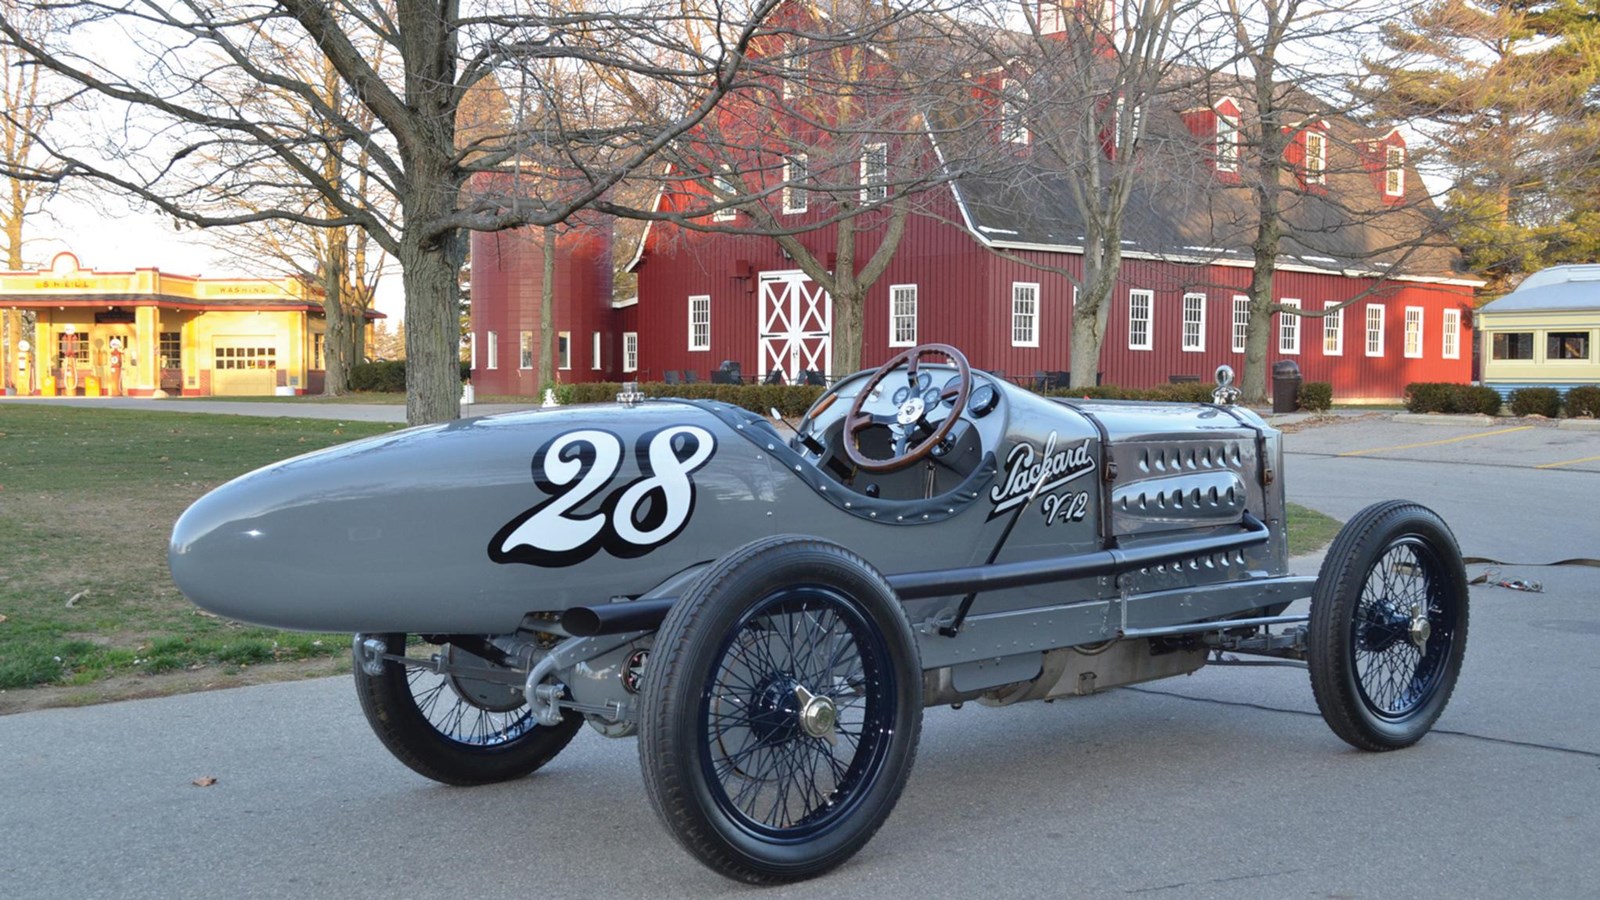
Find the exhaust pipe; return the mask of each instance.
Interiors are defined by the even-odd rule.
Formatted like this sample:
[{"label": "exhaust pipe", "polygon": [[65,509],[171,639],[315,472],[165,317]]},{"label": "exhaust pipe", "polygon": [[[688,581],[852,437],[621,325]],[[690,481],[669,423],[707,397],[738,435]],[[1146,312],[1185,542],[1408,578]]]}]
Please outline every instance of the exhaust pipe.
[{"label": "exhaust pipe", "polygon": [[668,597],[592,606],[573,607],[561,612],[560,625],[567,633],[576,637],[584,637],[640,631],[653,631],[658,629],[677,598]]}]

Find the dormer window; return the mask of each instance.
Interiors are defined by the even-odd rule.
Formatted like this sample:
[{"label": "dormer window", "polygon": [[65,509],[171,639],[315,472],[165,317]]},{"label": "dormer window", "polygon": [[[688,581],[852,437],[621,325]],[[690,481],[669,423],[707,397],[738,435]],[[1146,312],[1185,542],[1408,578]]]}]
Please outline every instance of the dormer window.
[{"label": "dormer window", "polygon": [[[1111,141],[1113,149],[1120,149],[1123,141],[1123,126],[1127,113],[1127,105],[1125,97],[1118,97],[1115,102]],[[1142,127],[1143,109],[1141,104],[1134,104],[1131,111],[1131,119],[1127,119],[1127,145],[1132,148],[1138,141]]]},{"label": "dormer window", "polygon": [[1405,190],[1405,164],[1406,152],[1404,147],[1391,145],[1386,147],[1384,181],[1384,194],[1388,197],[1394,198],[1403,197]]},{"label": "dormer window", "polygon": [[1305,134],[1305,183],[1310,184],[1324,184],[1326,167],[1326,137],[1320,131],[1308,130]]},{"label": "dormer window", "polygon": [[1024,121],[1022,109],[1027,100],[1026,91],[1021,85],[1011,79],[1003,79],[1001,86],[1001,102],[999,135],[1002,143],[1025,145],[1030,142],[1030,133]]},{"label": "dormer window", "polygon": [[1239,127],[1237,119],[1224,113],[1218,112],[1216,122],[1216,167],[1219,172],[1237,172],[1240,152],[1239,143]]},{"label": "dormer window", "polygon": [[887,198],[888,162],[887,145],[883,143],[874,143],[864,146],[860,162],[860,199],[862,203],[877,203]]},{"label": "dormer window", "polygon": [[809,66],[809,39],[799,35],[790,37],[785,48],[787,56],[783,61],[781,90],[784,99],[793,99],[803,96],[809,92],[807,82]]},{"label": "dormer window", "polygon": [[[733,183],[728,177],[719,175],[712,178],[712,190],[716,200],[720,202],[729,202],[737,197],[737,191]],[[735,220],[738,214],[736,209],[730,206],[718,209],[712,215],[712,222],[725,222]]]}]

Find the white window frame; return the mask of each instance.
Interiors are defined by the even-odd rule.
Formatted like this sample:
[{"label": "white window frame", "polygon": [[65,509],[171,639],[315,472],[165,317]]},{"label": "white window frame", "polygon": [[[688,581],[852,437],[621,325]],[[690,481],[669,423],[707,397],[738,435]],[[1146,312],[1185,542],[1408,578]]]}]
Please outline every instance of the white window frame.
[{"label": "white window frame", "polygon": [[1232,327],[1230,348],[1233,353],[1245,353],[1248,336],[1250,309],[1250,300],[1248,296],[1235,294],[1233,298],[1232,309]]},{"label": "white window frame", "polygon": [[688,350],[692,352],[710,351],[711,335],[711,295],[690,295],[688,299]]},{"label": "white window frame", "polygon": [[1217,123],[1216,130],[1216,167],[1219,172],[1237,172],[1240,160],[1239,124],[1234,117],[1217,110],[1215,114]]},{"label": "white window frame", "polygon": [[1384,328],[1386,313],[1386,307],[1382,304],[1368,304],[1365,311],[1364,321],[1365,327],[1364,332],[1365,356],[1370,357],[1384,357]]},{"label": "white window frame", "polygon": [[1027,102],[1028,98],[1025,88],[1012,79],[1006,78],[1001,81],[1001,101],[999,135],[1001,142],[1017,145],[1028,145],[1031,141],[1031,134],[1024,120],[1022,110],[1016,101]]},{"label": "white window frame", "polygon": [[[875,203],[887,199],[888,181],[888,154],[886,142],[864,144],[860,161],[860,202],[865,203]],[[870,161],[878,161],[878,166],[869,168]]]},{"label": "white window frame", "polygon": [[469,370],[476,370],[478,367],[478,346],[477,333],[472,331],[469,335]]},{"label": "white window frame", "polygon": [[533,353],[535,341],[532,331],[523,330],[519,332],[519,369],[528,370],[532,368]]},{"label": "white window frame", "polygon": [[[1300,355],[1301,317],[1298,312],[1302,307],[1300,299],[1284,298],[1278,304],[1285,309],[1279,311],[1279,353],[1283,355]],[[1290,309],[1296,310],[1291,314]]]},{"label": "white window frame", "polygon": [[[727,202],[737,197],[738,193],[728,175],[713,175],[712,180],[712,187],[713,199],[718,202]],[[727,222],[735,220],[738,215],[738,211],[735,207],[730,206],[717,209],[712,215],[712,222]]]},{"label": "white window frame", "polygon": [[1040,295],[1038,283],[1012,282],[1011,325],[1011,347],[1038,347],[1040,334]]},{"label": "white window frame", "polygon": [[1424,323],[1425,311],[1423,307],[1417,306],[1407,306],[1405,309],[1403,354],[1405,358],[1422,358],[1424,354]]},{"label": "white window frame", "polygon": [[[1344,310],[1340,309],[1324,315],[1323,322],[1323,355],[1328,356],[1342,356]],[[1339,301],[1328,301],[1323,304],[1325,309],[1339,305]],[[1332,341],[1332,349],[1329,349],[1330,337]]]},{"label": "white window frame", "polygon": [[638,337],[637,332],[628,331],[623,333],[623,348],[622,371],[626,373],[636,372],[638,368]]},{"label": "white window frame", "polygon": [[[914,284],[891,284],[889,290],[889,317],[888,346],[893,347],[908,347],[917,345],[918,325],[918,286]],[[902,324],[908,326],[909,337],[900,337]],[[909,312],[901,306],[903,301],[909,303]]]},{"label": "white window frame", "polygon": [[1459,309],[1445,309],[1442,315],[1442,358],[1449,359],[1460,359],[1460,343],[1461,315]]},{"label": "white window frame", "polygon": [[602,335],[600,331],[594,331],[592,334],[592,351],[591,370],[602,370]]},{"label": "white window frame", "polygon": [[[1128,316],[1128,349],[1133,350],[1153,350],[1154,291],[1143,289],[1131,289],[1129,293]],[[1136,324],[1143,324],[1143,341],[1136,341]],[[1143,316],[1139,315],[1141,303],[1142,300]]]},{"label": "white window frame", "polygon": [[785,214],[807,213],[809,197],[806,188],[794,186],[796,181],[804,182],[809,180],[809,162],[806,154],[802,153],[784,158],[782,173],[784,184],[782,191],[782,209]]},{"label": "white window frame", "polygon": [[557,344],[556,351],[560,370],[571,370],[572,351],[571,336],[570,331],[562,331],[557,333]]},{"label": "white window frame", "polygon": [[[1326,135],[1318,130],[1313,129],[1305,131],[1305,159],[1304,163],[1305,173],[1305,180],[1307,184],[1324,184],[1326,180],[1326,150],[1327,142]],[[1315,141],[1316,152],[1312,153],[1313,141]]]},{"label": "white window frame", "polygon": [[1201,352],[1205,351],[1207,295],[1198,291],[1183,294],[1182,323],[1182,350],[1188,352]]},{"label": "white window frame", "polygon": [[485,367],[488,370],[494,370],[498,369],[498,341],[497,332],[492,330],[487,332],[487,363]]},{"label": "white window frame", "polygon": [[780,85],[783,98],[790,99],[805,96],[809,91],[807,81],[809,69],[809,38],[801,35],[793,35],[785,43],[784,50],[787,55],[783,61]]},{"label": "white window frame", "polygon": [[1392,145],[1387,145],[1385,151],[1385,171],[1384,194],[1389,197],[1402,197],[1405,192],[1405,167],[1406,151],[1404,147]]}]

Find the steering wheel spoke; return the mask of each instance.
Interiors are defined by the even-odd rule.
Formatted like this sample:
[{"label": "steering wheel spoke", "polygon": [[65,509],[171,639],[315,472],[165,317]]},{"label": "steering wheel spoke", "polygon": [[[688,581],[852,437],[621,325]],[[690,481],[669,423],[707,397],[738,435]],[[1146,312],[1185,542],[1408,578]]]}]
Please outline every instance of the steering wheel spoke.
[{"label": "steering wheel spoke", "polygon": [[[843,445],[847,456],[861,470],[869,472],[886,472],[903,468],[923,459],[945,440],[959,418],[973,387],[973,379],[968,361],[958,349],[946,344],[925,344],[910,348],[890,359],[873,372],[854,399],[845,421],[847,437]],[[923,357],[931,354],[942,355],[956,365],[958,376],[953,387],[947,386],[938,393],[939,404],[928,404],[919,390],[919,371]],[[881,393],[877,388],[902,366],[908,379],[909,393],[892,415],[868,412],[863,408],[870,399]],[[892,456],[883,459],[867,456],[859,446],[859,432],[873,425],[888,426],[892,433]],[[952,402],[953,410],[936,423],[929,421],[928,414],[932,406]]]}]

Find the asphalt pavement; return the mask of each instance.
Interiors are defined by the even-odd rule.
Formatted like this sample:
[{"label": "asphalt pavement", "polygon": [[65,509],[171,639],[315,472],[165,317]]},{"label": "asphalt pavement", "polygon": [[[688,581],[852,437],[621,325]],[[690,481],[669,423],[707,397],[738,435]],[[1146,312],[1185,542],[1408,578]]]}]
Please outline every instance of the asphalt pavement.
[{"label": "asphalt pavement", "polygon": [[[1484,585],[1471,588],[1471,630],[1462,679],[1436,731],[1410,750],[1374,755],[1348,749],[1319,720],[1303,670],[1219,668],[1067,702],[928,710],[917,763],[904,797],[884,828],[848,865],[811,883],[760,891],[762,897],[1473,897],[1594,897],[1600,870],[1600,569],[1505,568],[1504,575],[1544,582],[1540,594]],[[713,897],[757,893],[714,876],[682,853],[651,813],[641,785],[634,740],[608,740],[588,731],[543,771],[520,782],[474,789],[443,788],[412,774],[384,751],[364,723],[347,678],[321,680],[0,717],[0,896],[153,898],[510,896]],[[1421,501],[1446,517],[1467,554],[1524,562],[1600,554],[1600,433],[1496,425],[1420,426],[1381,417],[1308,428],[1285,437],[1289,498],[1345,519],[1370,502],[1398,497]],[[1314,558],[1295,561],[1300,572],[1315,571]]]}]

